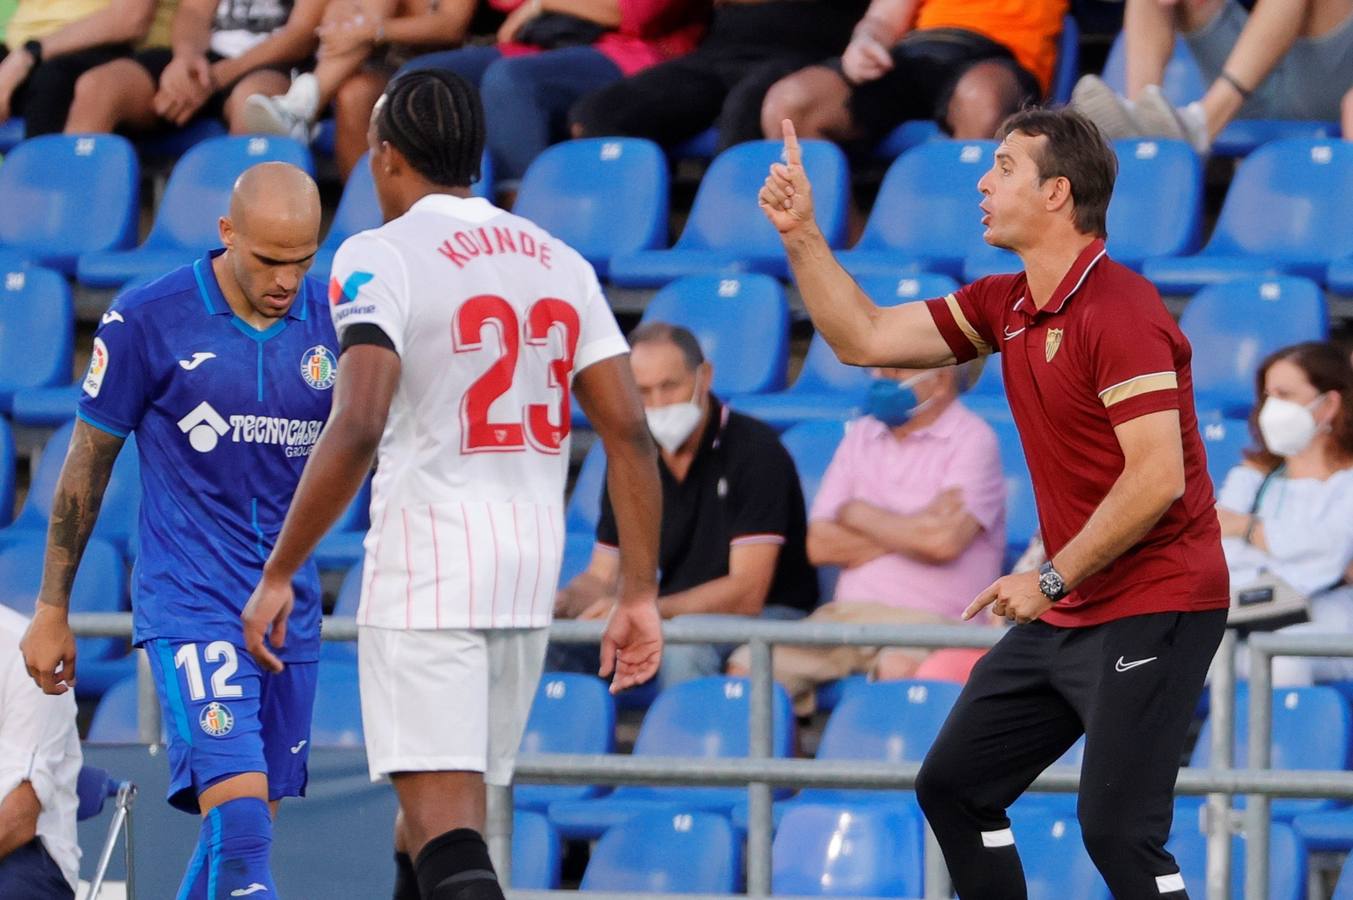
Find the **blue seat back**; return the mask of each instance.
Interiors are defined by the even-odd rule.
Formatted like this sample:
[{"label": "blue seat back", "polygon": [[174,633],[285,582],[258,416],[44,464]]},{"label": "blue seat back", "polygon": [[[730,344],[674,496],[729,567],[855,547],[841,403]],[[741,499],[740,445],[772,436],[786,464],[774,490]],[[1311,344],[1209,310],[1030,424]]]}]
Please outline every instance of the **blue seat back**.
[{"label": "blue seat back", "polygon": [[359,561],[350,568],[343,578],[333,609],[332,616],[355,617],[360,603],[360,599],[364,567],[363,562]]},{"label": "blue seat back", "polygon": [[1008,410],[993,410],[983,417],[992,427],[997,437],[1007,489],[1006,510],[1006,555],[1004,569],[1008,571],[1040,528],[1036,502],[1026,460],[1018,431]]},{"label": "blue seat back", "polygon": [[64,277],[54,271],[43,268],[29,267],[16,271],[0,271],[0,369],[0,395],[7,411],[9,399],[15,391],[27,388],[69,384],[72,376],[73,332],[74,310],[70,289]]},{"label": "blue seat back", "polygon": [[1125,264],[1137,266],[1148,257],[1181,255],[1195,250],[1200,232],[1203,182],[1201,161],[1188,144],[1182,141],[1163,139],[1115,141],[1114,146],[1118,160],[1118,174],[1107,213],[1108,249],[1111,257]]},{"label": "blue seat back", "polygon": [[540,680],[522,739],[521,751],[525,753],[588,753],[597,754],[614,752],[615,702],[606,682],[592,675],[547,671]]},{"label": "blue seat back", "polygon": [[[76,613],[109,613],[128,611],[126,572],[121,556],[113,546],[101,539],[91,538],[82,557],[71,592],[69,609]],[[46,540],[38,534],[15,539],[0,549],[0,603],[31,617],[42,579]],[[109,637],[90,637],[76,640],[82,659],[104,659],[125,655],[128,646],[124,639]]]},{"label": "blue seat back", "polygon": [[772,890],[775,895],[860,897],[920,897],[923,893],[922,826],[918,816],[909,807],[847,806],[807,803],[789,805],[777,829],[772,850]]},{"label": "blue seat back", "polygon": [[562,855],[561,841],[557,831],[541,813],[518,810],[514,814],[512,841],[512,887],[518,890],[552,890],[559,887]]},{"label": "blue seat back", "polygon": [[1314,261],[1328,263],[1353,252],[1353,210],[1345,200],[1353,194],[1353,145],[1339,139],[1295,139],[1274,140],[1258,148],[1242,162],[1234,174],[1206,252],[1252,254],[1284,261]]},{"label": "blue seat back", "polygon": [[644,311],[641,322],[659,321],[685,326],[695,334],[705,356],[714,367],[713,390],[724,397],[778,390],[784,388],[788,357],[789,308],[779,282],[767,275],[749,274],[732,277],[708,276],[688,276],[670,283],[655,294]]},{"label": "blue seat back", "polygon": [[193,146],[176,164],[169,178],[147,245],[180,247],[195,250],[219,246],[218,219],[227,213],[234,182],[244,170],[259,163],[273,161],[290,163],[313,173],[312,159],[306,147],[289,138],[256,135],[211,138]]},{"label": "blue seat back", "polygon": [[362,231],[380,227],[384,222],[376,193],[369,162],[369,153],[363,153],[345,182],[338,206],[323,244],[323,248],[331,253],[336,251],[341,243],[349,237]]},{"label": "blue seat back", "polygon": [[[680,683],[662,691],[646,713],[634,746],[634,754],[655,756],[740,757],[748,754],[748,708],[750,686],[746,678],[710,676]],[[773,701],[773,726],[772,755],[779,757],[789,755],[793,724],[788,697],[783,688],[777,684]]]},{"label": "blue seat back", "polygon": [[855,759],[894,762],[920,762],[932,744],[961,690],[961,685],[950,682],[926,681],[887,681],[860,685],[847,692],[833,711],[824,729],[817,753],[819,759]]},{"label": "blue seat back", "polygon": [[864,398],[872,379],[868,368],[848,365],[841,362],[821,334],[813,334],[798,377],[789,390],[794,392],[807,393],[834,392],[856,398]]},{"label": "blue seat back", "polygon": [[741,841],[736,838],[727,818],[711,813],[651,812],[635,817],[622,826],[609,829],[594,847],[580,889],[621,893],[686,893],[727,894],[737,891],[741,868]]},{"label": "blue seat back", "polygon": [[605,488],[606,466],[605,447],[599,439],[589,449],[577,474],[565,511],[565,531],[571,533],[594,535],[600,513],[602,492]]},{"label": "blue seat back", "polygon": [[[1270,829],[1269,886],[1265,896],[1270,900],[1305,900],[1307,865],[1305,850],[1290,826],[1274,822]],[[1196,816],[1177,814],[1171,836],[1165,847],[1175,858],[1190,896],[1204,896],[1206,883],[1206,837],[1200,830]],[[1231,879],[1232,897],[1239,900],[1244,897],[1246,844],[1242,837],[1233,838],[1231,856]]]},{"label": "blue seat back", "polygon": [[[678,249],[736,251],[739,255],[781,257],[784,251],[779,235],[757,204],[757,188],[764,180],[771,164],[782,161],[783,144],[780,140],[746,141],[726,150],[713,160],[700,183],[686,224],[676,244]],[[849,168],[843,153],[834,143],[821,140],[805,140],[801,142],[804,166],[812,182],[815,217],[830,246],[840,246],[845,237],[847,204],[850,196]]]},{"label": "blue seat back", "polygon": [[16,450],[12,432],[7,420],[0,419],[0,526],[8,525],[14,517],[15,510],[16,472]]},{"label": "blue seat back", "polygon": [[1049,92],[1050,100],[1062,104],[1069,102],[1074,85],[1079,73],[1080,28],[1074,14],[1068,13],[1063,20],[1063,25],[1058,42],[1058,57]]},{"label": "blue seat back", "polygon": [[[124,547],[135,533],[140,503],[141,484],[135,434],[128,436],[115,463],[104,494],[94,533]],[[45,445],[36,465],[20,520],[39,529],[45,529],[49,519],[56,487],[74,429],[73,420],[54,432]]]},{"label": "blue seat back", "polygon": [[823,421],[809,421],[796,424],[785,431],[781,436],[781,442],[793,460],[799,477],[806,510],[810,511],[823,477],[839,444],[844,436],[847,425],[841,422]]},{"label": "blue seat back", "polygon": [[1200,408],[1214,408],[1229,416],[1244,417],[1255,402],[1255,374],[1261,361],[1274,351],[1299,342],[1325,339],[1328,335],[1328,315],[1322,291],[1310,280],[1294,277],[1279,277],[1260,279],[1245,279],[1206,287],[1191,298],[1178,323],[1192,346],[1192,372],[1195,392]]},{"label": "blue seat back", "polygon": [[135,243],[138,211],[139,166],[134,149],[126,139],[116,135],[47,135],[25,140],[8,153],[0,170],[0,233],[0,244],[27,251],[43,263],[70,273],[78,256],[85,252],[125,248]]},{"label": "blue seat back", "polygon": [[86,739],[90,743],[139,743],[138,718],[138,677],[130,676],[119,681],[106,690],[99,700],[90,723]]},{"label": "blue seat back", "polygon": [[[1173,105],[1180,106],[1202,98],[1207,86],[1186,41],[1176,39],[1173,52],[1166,66],[1161,86],[1163,92]],[[1102,72],[1102,78],[1112,88],[1122,94],[1126,92],[1126,70],[1127,52],[1125,36],[1120,30],[1112,44]]]},{"label": "blue seat back", "polygon": [[1008,812],[1028,887],[1028,900],[1062,900],[1073,897],[1085,900],[1110,900],[1107,888],[1085,849],[1073,809],[1055,804],[1033,802],[1014,805]]},{"label": "blue seat back", "polygon": [[513,212],[529,219],[574,248],[596,266],[615,256],[666,245],[669,201],[669,180],[667,159],[659,146],[645,139],[609,137],[568,141],[551,146],[532,161],[520,184]]},{"label": "blue seat back", "polygon": [[1243,451],[1253,444],[1247,419],[1225,417],[1214,411],[1199,411],[1199,429],[1207,456],[1207,467],[1215,492],[1220,490],[1229,471],[1243,462]]},{"label": "blue seat back", "polygon": [[117,792],[117,784],[104,769],[90,765],[83,765],[78,774],[76,789],[78,803],[77,810],[77,821],[84,821],[98,815],[102,810],[106,799]]},{"label": "blue seat back", "polygon": [[336,656],[324,656],[319,663],[310,738],[313,747],[363,747],[363,733],[358,686],[358,671],[355,659]]},{"label": "blue seat back", "polygon": [[901,155],[888,169],[857,247],[862,249],[893,248],[909,255],[961,259],[984,243],[977,182],[992,164],[996,141],[937,140],[922,144]]},{"label": "blue seat back", "polygon": [[[1275,689],[1272,706],[1271,768],[1281,770],[1339,770],[1347,767],[1350,755],[1350,729],[1353,725],[1348,700],[1335,688],[1326,686]],[[1248,766],[1249,714],[1249,698],[1248,683],[1237,685],[1234,762],[1236,769]],[[1210,717],[1204,724],[1192,754],[1191,765],[1206,768],[1209,760],[1212,722]]]},{"label": "blue seat back", "polygon": [[879,306],[893,306],[912,301],[942,297],[959,289],[959,283],[947,275],[924,272],[897,276],[885,275],[869,275],[858,278],[858,283],[867,295]]}]

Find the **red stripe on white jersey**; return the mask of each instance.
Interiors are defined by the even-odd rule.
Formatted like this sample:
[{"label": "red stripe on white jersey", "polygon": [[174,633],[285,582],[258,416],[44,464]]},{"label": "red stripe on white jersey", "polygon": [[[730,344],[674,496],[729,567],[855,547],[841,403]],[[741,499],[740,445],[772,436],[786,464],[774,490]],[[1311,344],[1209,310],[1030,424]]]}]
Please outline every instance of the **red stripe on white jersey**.
[{"label": "red stripe on white jersey", "polygon": [[428,504],[428,513],[431,532],[433,558],[434,562],[435,592],[434,591],[435,603],[434,618],[436,627],[440,629],[441,625],[440,576],[440,560],[436,528],[436,521],[432,505]]},{"label": "red stripe on white jersey", "polygon": [[517,625],[517,608],[520,584],[521,564],[521,541],[518,522],[517,505],[515,500],[512,504],[514,538],[514,545],[518,548],[514,579],[514,592],[512,604],[512,625]]},{"label": "red stripe on white jersey", "polygon": [[543,550],[539,520],[540,512],[540,506],[536,503],[533,507],[536,533],[536,566],[531,595],[531,620],[534,621],[539,584],[539,578],[541,566],[541,558]]},{"label": "red stripe on white jersey", "polygon": [[492,514],[492,508],[490,504],[485,504],[485,509],[488,515],[490,527],[489,531],[493,540],[493,548],[494,572],[490,620],[490,627],[496,623],[496,606],[499,578],[499,567],[500,559],[496,531],[496,526]]},{"label": "red stripe on white jersey", "polygon": [[368,578],[366,597],[367,601],[363,618],[363,625],[369,624],[373,602],[374,587],[379,569],[379,555],[382,544],[384,531],[388,514],[388,504],[383,508],[380,527],[377,533],[377,540],[371,563],[371,571]]},{"label": "red stripe on white jersey", "polygon": [[469,522],[463,501],[460,505],[466,544],[466,561],[468,568],[468,620],[470,628],[474,628],[474,610],[475,606],[474,593],[474,587],[475,581],[474,577],[473,554],[471,544]]},{"label": "red stripe on white jersey", "polygon": [[406,564],[406,628],[411,628],[413,595],[412,584],[412,571],[410,557],[410,543],[409,538],[407,510],[401,510],[404,540],[404,552]]}]

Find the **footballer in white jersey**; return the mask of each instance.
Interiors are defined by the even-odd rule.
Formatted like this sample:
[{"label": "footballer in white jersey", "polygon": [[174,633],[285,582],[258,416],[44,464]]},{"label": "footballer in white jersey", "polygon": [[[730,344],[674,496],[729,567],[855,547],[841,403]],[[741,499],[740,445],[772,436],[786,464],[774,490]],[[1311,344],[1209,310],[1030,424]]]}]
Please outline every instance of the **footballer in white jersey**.
[{"label": "footballer in white jersey", "polygon": [[656,605],[656,562],[661,500],[655,453],[621,335],[590,266],[573,250],[532,223],[468,195],[483,149],[483,113],[475,88],[450,72],[421,69],[396,78],[377,105],[368,137],[373,178],[387,225],[349,238],[336,254],[329,297],[342,352],[331,417],[313,450],[281,533],[243,617],[247,645],[263,666],[281,667],[272,649],[284,642],[293,575],[346,506],[377,457],[358,626],[362,714],[371,776],[391,779],[398,795],[396,900],[500,900],[503,895],[484,842],[485,784],[509,784],[515,755],[541,673],[561,560],[571,404],[575,395],[605,446],[620,536],[621,584],[602,641],[601,672],[615,691],[650,679],[661,661],[661,630]]}]

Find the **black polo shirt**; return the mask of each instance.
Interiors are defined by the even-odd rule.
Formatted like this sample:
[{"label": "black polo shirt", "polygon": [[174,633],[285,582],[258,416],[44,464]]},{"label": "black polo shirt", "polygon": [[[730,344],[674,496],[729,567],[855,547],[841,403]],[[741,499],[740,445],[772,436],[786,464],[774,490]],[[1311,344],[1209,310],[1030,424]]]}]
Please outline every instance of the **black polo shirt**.
[{"label": "black polo shirt", "polygon": [[[728,575],[730,547],[750,543],[781,544],[774,577],[766,602],[811,611],[818,603],[818,586],[815,571],[806,557],[806,517],[803,495],[794,463],[771,426],[728,409],[711,396],[712,412],[686,479],[679,481],[659,458],[663,505],[659,557],[660,574],[659,593],[664,597]],[[605,546],[618,547],[618,536],[612,504],[603,486],[596,540]]]}]

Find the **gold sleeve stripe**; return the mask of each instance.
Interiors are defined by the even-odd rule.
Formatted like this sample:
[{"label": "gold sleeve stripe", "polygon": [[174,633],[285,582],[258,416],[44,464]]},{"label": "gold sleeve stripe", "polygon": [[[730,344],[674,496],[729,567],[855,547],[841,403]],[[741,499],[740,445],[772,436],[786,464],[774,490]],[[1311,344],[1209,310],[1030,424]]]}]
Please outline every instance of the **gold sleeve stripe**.
[{"label": "gold sleeve stripe", "polygon": [[1107,388],[1098,395],[1107,408],[1134,397],[1152,392],[1177,389],[1177,374],[1173,371],[1168,371],[1141,375]]},{"label": "gold sleeve stripe", "polygon": [[945,302],[961,332],[972,344],[979,355],[989,355],[992,351],[991,346],[985,341],[971,324],[962,310],[957,298],[952,292],[945,296]]}]

